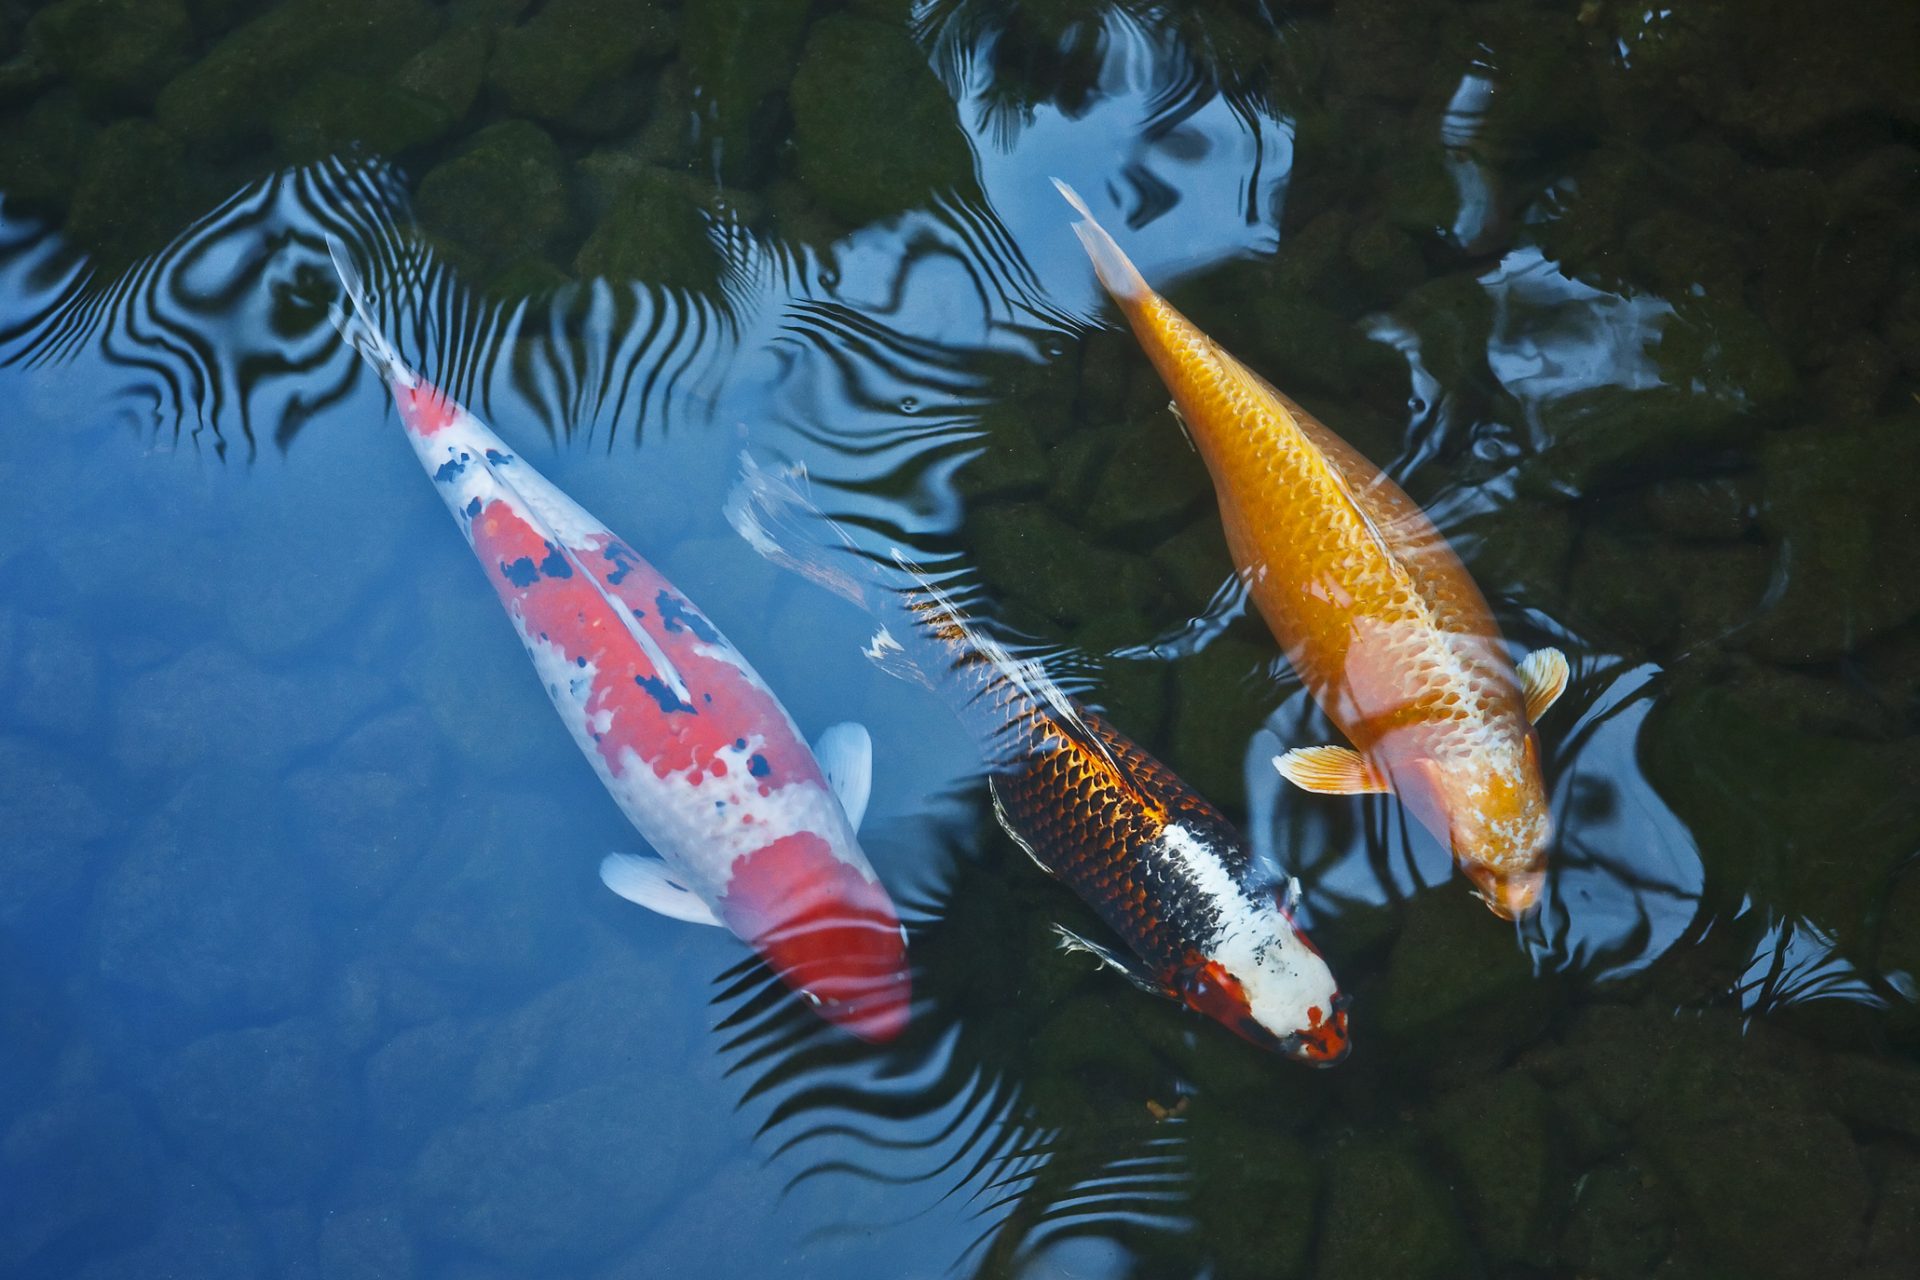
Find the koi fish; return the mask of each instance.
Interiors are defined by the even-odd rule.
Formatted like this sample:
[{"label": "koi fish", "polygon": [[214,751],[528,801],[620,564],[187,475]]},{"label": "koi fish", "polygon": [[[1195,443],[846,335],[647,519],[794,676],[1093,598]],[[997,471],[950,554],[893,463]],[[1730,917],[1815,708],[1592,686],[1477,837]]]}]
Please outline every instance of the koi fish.
[{"label": "koi fish", "polygon": [[[1180,1002],[1264,1048],[1323,1066],[1339,1062],[1348,1053],[1347,1004],[1325,960],[1292,919],[1299,887],[1292,881],[1283,901],[1257,873],[1250,849],[1230,823],[1177,775],[1097,715],[1075,704],[1032,659],[1020,659],[974,628],[950,596],[896,553],[892,571],[861,555],[843,530],[815,507],[789,476],[771,474],[745,457],[743,476],[726,503],[729,521],[759,553],[868,609],[884,623],[865,652],[885,670],[948,695],[988,762],[994,813],[1011,838],[1043,871],[1072,887],[1128,946],[1129,958],[1055,925],[1063,949],[1090,954],[1144,990]],[[902,621],[899,637],[885,622]]]},{"label": "koi fish", "polygon": [[1565,690],[1569,666],[1558,649],[1539,649],[1514,666],[1483,596],[1439,530],[1393,481],[1330,430],[1234,358],[1154,292],[1075,192],[1056,179],[1055,185],[1082,218],[1073,225],[1106,291],[1122,311],[1172,396],[1173,407],[1212,475],[1233,561],[1256,606],[1319,706],[1353,744],[1295,748],[1273,759],[1283,778],[1319,794],[1395,793],[1450,850],[1494,913],[1512,920],[1536,908],[1543,886],[1552,827],[1534,724]]},{"label": "koi fish", "polygon": [[856,840],[871,781],[871,740],[859,724],[834,725],[810,751],[787,712],[738,649],[649,563],[525,462],[484,424],[402,361],[378,327],[341,245],[329,245],[355,315],[332,308],[333,324],[385,380],[415,453],[479,559],[565,725],[615,801],[659,857],[612,854],[601,865],[602,880],[618,895],[672,918],[725,927],[752,946],[784,981],[833,1022],[869,1041],[886,1041],[904,1029],[910,996],[903,931],[891,901]]}]

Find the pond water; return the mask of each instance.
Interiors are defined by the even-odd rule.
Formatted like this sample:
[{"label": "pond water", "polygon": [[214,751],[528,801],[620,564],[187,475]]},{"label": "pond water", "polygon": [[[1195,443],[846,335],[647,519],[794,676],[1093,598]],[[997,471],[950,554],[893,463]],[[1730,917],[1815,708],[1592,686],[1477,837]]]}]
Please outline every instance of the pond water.
[{"label": "pond water", "polygon": [[[1913,5],[1353,0],[1198,4],[865,0],[64,0],[0,5],[0,1216],[5,1275],[1172,1277],[1913,1275],[1920,1255],[1920,29]],[[605,891],[596,865],[639,841],[573,748],[373,377],[330,327],[329,233],[362,255],[401,350],[656,565],[734,639],[808,733],[854,718],[877,748],[863,846],[908,923],[915,998],[906,1034],[876,1047],[823,1024],[732,937],[648,914]],[[1540,728],[1558,835],[1545,908],[1517,927],[1494,918],[1397,801],[1286,791],[1268,761],[1282,748],[1341,741],[1237,595],[1207,472],[1166,411],[1166,392],[1098,288],[1049,177],[1077,186],[1152,282],[1218,340],[1384,467],[1435,518],[1485,591],[1513,652],[1558,645],[1573,679]],[[999,831],[969,736],[941,699],[868,663],[870,617],[755,555],[721,514],[742,453],[806,466],[816,499],[862,537],[948,569],[981,625],[1024,648],[1244,827],[1261,860],[1302,882],[1302,917],[1352,998],[1352,1056],[1322,1072],[1279,1059],[1055,946],[1054,924],[1098,938],[1099,919]]]}]

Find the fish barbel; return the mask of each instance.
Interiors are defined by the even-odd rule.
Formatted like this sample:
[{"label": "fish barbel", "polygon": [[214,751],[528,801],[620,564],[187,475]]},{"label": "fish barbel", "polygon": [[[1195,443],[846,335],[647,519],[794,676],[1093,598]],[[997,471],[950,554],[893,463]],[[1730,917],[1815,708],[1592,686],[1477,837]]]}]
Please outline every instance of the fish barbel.
[{"label": "fish barbel", "polygon": [[768,473],[749,460],[726,509],[731,522],[760,553],[863,606],[884,622],[865,652],[884,669],[942,693],[975,738],[987,765],[996,818],[1040,868],[1077,891],[1133,953],[1127,958],[1056,925],[1065,949],[1090,953],[1143,989],[1187,1005],[1262,1047],[1321,1066],[1338,1062],[1348,1053],[1347,1005],[1325,960],[1293,920],[1291,896],[1257,871],[1250,849],[1225,817],[1161,763],[1100,717],[1068,698],[1033,660],[1016,657],[973,626],[946,592],[901,558],[885,568],[864,557],[789,477]]},{"label": "fish barbel", "polygon": [[1323,794],[1395,793],[1444,842],[1494,913],[1512,920],[1535,909],[1543,887],[1552,827],[1534,723],[1565,689],[1567,662],[1558,649],[1538,649],[1515,668],[1484,598],[1454,551],[1423,511],[1386,475],[1305,410],[1248,369],[1151,289],[1075,192],[1055,183],[1082,219],[1072,225],[1106,288],[1172,395],[1173,405],[1212,477],[1231,556],[1251,598],[1317,704],[1354,745],[1296,748],[1274,759],[1281,774],[1302,789]]},{"label": "fish barbel", "polygon": [[331,312],[335,327],[387,382],[410,445],[479,560],[563,722],[614,801],[660,857],[611,854],[601,863],[601,879],[619,895],[672,918],[724,927],[748,943],[827,1019],[870,1041],[891,1040],[907,1023],[910,994],[905,937],[893,905],[855,838],[870,786],[871,739],[858,725],[837,725],[822,733],[816,757],[771,689],[710,621],[650,564],[520,457],[483,423],[401,360],[378,327],[342,245],[331,243],[335,267],[356,310]]}]

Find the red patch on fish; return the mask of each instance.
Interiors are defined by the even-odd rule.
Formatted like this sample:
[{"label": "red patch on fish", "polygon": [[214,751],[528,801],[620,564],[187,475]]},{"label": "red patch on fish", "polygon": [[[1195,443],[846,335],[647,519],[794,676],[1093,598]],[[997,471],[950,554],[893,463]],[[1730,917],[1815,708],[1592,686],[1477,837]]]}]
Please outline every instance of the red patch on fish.
[{"label": "red patch on fish", "polygon": [[818,998],[820,1014],[864,1039],[880,1043],[895,1038],[907,1023],[910,993],[904,937],[885,891],[832,853],[824,839],[811,833],[789,834],[735,861],[727,891],[719,906],[724,922],[754,946],[789,986]]},{"label": "red patch on fish", "polygon": [[450,425],[458,417],[459,406],[436,387],[423,381],[410,388],[394,383],[390,389],[406,430],[415,437],[428,438]]},{"label": "red patch on fish", "polygon": [[[761,794],[795,783],[827,785],[811,755],[793,731],[770,691],[747,677],[716,630],[648,564],[609,537],[598,547],[569,556],[502,500],[489,502],[472,520],[473,546],[503,603],[520,618],[528,638],[557,646],[569,660],[585,659],[595,672],[585,703],[591,726],[609,712],[607,727],[595,733],[596,748],[616,778],[624,772],[623,752],[630,750],[660,777],[687,772],[696,784],[704,771],[725,774],[719,755],[746,730],[764,739],[749,766],[762,781]],[[671,663],[679,679],[654,667],[614,610],[623,605]],[[606,543],[619,547],[615,557],[601,554]]]}]

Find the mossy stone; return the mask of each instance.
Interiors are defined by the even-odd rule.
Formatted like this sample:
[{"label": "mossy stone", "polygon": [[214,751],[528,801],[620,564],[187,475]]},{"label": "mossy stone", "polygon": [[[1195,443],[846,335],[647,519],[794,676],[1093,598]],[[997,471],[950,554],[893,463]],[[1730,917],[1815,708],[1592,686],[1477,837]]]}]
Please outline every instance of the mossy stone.
[{"label": "mossy stone", "polygon": [[1201,795],[1230,812],[1237,812],[1245,801],[1244,765],[1250,739],[1282,697],[1271,673],[1286,666],[1257,619],[1230,629],[1197,652],[1174,662],[1172,734],[1165,758]]},{"label": "mossy stone", "polygon": [[1493,916],[1459,876],[1420,893],[1407,902],[1403,924],[1390,952],[1383,986],[1371,1015],[1378,1034],[1395,1042],[1401,1062],[1422,1061],[1455,1070],[1466,1064],[1488,1065],[1499,1062],[1540,1032],[1550,1014],[1556,986],[1549,977],[1537,977],[1513,927]]},{"label": "mossy stone", "polygon": [[770,144],[779,137],[778,131],[765,128],[773,96],[785,90],[796,64],[812,0],[688,0],[685,10],[682,60],[696,88],[705,116],[703,132],[720,176],[728,182],[747,182],[763,174],[771,159]]},{"label": "mossy stone", "polygon": [[1656,1273],[1658,1265],[1671,1249],[1673,1229],[1667,1192],[1652,1173],[1631,1159],[1619,1159],[1584,1173],[1559,1248],[1559,1262],[1597,1280],[1640,1280]]},{"label": "mossy stone", "polygon": [[145,105],[185,62],[194,31],[184,0],[59,0],[37,13],[28,25],[29,38],[43,48],[49,60],[90,100],[113,105]]},{"label": "mossy stone", "polygon": [[156,107],[159,121],[191,144],[226,152],[264,136],[274,108],[300,88],[316,67],[381,75],[394,69],[438,34],[441,14],[424,0],[289,0],[238,27],[161,90]]},{"label": "mossy stone", "polygon": [[461,153],[427,173],[421,181],[418,198],[419,215],[426,229],[486,258],[498,261],[523,252],[545,250],[567,222],[565,168],[557,145],[541,128],[527,121],[505,121],[475,133]]},{"label": "mossy stone", "polygon": [[798,175],[818,201],[844,223],[855,226],[889,218],[953,191],[971,192],[975,186],[973,153],[950,95],[927,64],[926,56],[903,29],[848,14],[836,14],[815,23],[808,37],[790,90]]},{"label": "mossy stone", "polygon": [[439,104],[453,123],[463,119],[472,108],[481,88],[494,36],[493,30],[484,26],[456,26],[411,56],[394,74],[393,83],[399,88]]},{"label": "mossy stone", "polygon": [[710,235],[708,220],[681,176],[648,167],[629,174],[611,188],[617,193],[574,259],[579,276],[639,281],[709,294],[716,289],[722,262]]},{"label": "mossy stone", "polygon": [[1869,423],[1797,430],[1769,436],[1759,454],[1766,492],[1759,524],[1775,541],[1787,570],[1771,608],[1759,625],[1755,648],[1767,656],[1798,662],[1835,658],[1920,615],[1920,502],[1911,479],[1920,472],[1920,416]]},{"label": "mossy stone", "polygon": [[994,400],[983,408],[978,418],[978,434],[970,445],[976,452],[952,477],[956,492],[969,501],[1034,495],[1045,487],[1051,474],[1047,459],[1030,420],[1037,408],[1025,401]]},{"label": "mossy stone", "polygon": [[1790,909],[1838,939],[1844,953],[1859,946],[1890,871],[1920,845],[1920,816],[1911,805],[1888,805],[1887,797],[1912,795],[1920,786],[1920,740],[1879,741],[1857,737],[1823,720],[1815,688],[1804,689],[1753,673],[1703,687],[1679,689],[1656,705],[1641,729],[1639,759],[1648,781],[1692,832],[1710,882],[1745,885],[1756,901]]},{"label": "mossy stone", "polygon": [[1369,1139],[1338,1149],[1329,1159],[1316,1269],[1317,1280],[1374,1280],[1389,1276],[1402,1280],[1455,1280],[1478,1273],[1458,1208],[1437,1174],[1405,1147]]},{"label": "mossy stone", "polygon": [[488,68],[488,83],[502,94],[510,111],[548,122],[563,122],[642,59],[655,60],[669,55],[678,45],[678,34],[671,13],[652,3],[637,6],[626,0],[551,0],[523,25],[499,32]]},{"label": "mossy stone", "polygon": [[394,157],[439,138],[454,124],[451,112],[441,103],[374,77],[330,70],[320,72],[272,112],[273,134],[284,158],[297,162],[312,161],[361,144],[380,156]]},{"label": "mossy stone", "polygon": [[1094,427],[1104,464],[1083,511],[1083,524],[1095,537],[1147,550],[1188,523],[1211,502],[1213,490],[1207,468],[1163,403],[1144,420],[1136,419],[1122,426]]},{"label": "mossy stone", "polygon": [[1040,505],[1028,503],[982,509],[968,523],[967,534],[983,577],[1005,596],[1025,602],[1056,622],[1070,627],[1115,610],[1154,611],[1165,599],[1165,587],[1158,574],[1145,560],[1097,544],[1078,529]]},{"label": "mossy stone", "polygon": [[73,91],[58,91],[41,96],[23,116],[10,119],[0,131],[0,189],[5,191],[9,210],[42,212],[65,207],[71,197],[73,186],[90,143],[98,131]]},{"label": "mossy stone", "polygon": [[1551,1246],[1561,1176],[1553,1132],[1556,1120],[1546,1092],[1523,1071],[1511,1070],[1473,1082],[1442,1099],[1428,1115],[1428,1125],[1459,1176],[1456,1187],[1483,1253],[1495,1263],[1546,1266],[1554,1262]]},{"label": "mossy stone", "polygon": [[164,246],[177,230],[177,206],[182,202],[183,147],[177,138],[143,117],[121,121],[103,130],[89,148],[74,189],[66,227],[70,239],[96,253],[105,262],[122,265]]}]

